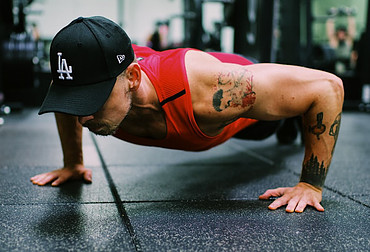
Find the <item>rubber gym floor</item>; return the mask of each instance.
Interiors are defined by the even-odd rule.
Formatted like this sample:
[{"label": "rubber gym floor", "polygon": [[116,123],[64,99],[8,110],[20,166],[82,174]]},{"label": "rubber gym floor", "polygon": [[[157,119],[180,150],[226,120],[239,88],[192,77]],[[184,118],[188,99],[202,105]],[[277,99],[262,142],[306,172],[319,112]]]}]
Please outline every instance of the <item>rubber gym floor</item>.
[{"label": "rubber gym floor", "polygon": [[319,212],[310,207],[302,213],[286,213],[284,207],[272,212],[267,207],[272,200],[263,201],[257,199],[266,189],[284,186],[293,186],[298,182],[304,150],[297,139],[296,145],[279,146],[275,136],[259,142],[237,140],[233,139],[211,150],[198,153],[178,151],[138,146],[123,142],[111,137],[97,137],[84,130],[85,165],[93,170],[93,184],[88,184],[78,181],[69,182],[60,187],[34,186],[29,179],[33,175],[60,168],[63,160],[53,114],[38,116],[37,109],[26,109],[21,112],[11,114],[4,118],[5,124],[0,129],[0,251],[370,251],[370,152],[369,137],[370,114],[346,110],[342,117],[341,131],[332,163],[326,182],[322,202],[326,212]]}]

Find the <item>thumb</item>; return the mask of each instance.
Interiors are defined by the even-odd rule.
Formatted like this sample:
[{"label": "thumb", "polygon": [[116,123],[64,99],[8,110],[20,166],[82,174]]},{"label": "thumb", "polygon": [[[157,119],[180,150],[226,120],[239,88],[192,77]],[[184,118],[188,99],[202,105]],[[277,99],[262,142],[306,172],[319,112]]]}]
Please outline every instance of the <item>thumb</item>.
[{"label": "thumb", "polygon": [[285,188],[278,188],[274,189],[270,189],[268,190],[263,194],[259,196],[259,199],[269,199],[271,197],[279,197],[283,195],[284,193]]},{"label": "thumb", "polygon": [[83,176],[84,180],[89,183],[92,183],[92,171],[89,169],[88,169],[84,172]]}]

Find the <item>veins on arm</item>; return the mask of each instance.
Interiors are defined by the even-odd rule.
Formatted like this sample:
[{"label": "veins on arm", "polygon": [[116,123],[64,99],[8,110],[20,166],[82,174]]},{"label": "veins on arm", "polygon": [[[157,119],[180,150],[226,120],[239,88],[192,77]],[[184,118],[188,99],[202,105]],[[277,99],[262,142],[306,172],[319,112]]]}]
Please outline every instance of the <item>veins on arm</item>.
[{"label": "veins on arm", "polygon": [[233,108],[245,108],[253,105],[256,98],[256,94],[253,90],[253,75],[247,69],[241,68],[232,72],[224,73],[219,73],[217,77],[217,84],[215,87],[215,92],[213,96],[213,107],[217,112],[221,112],[230,107]]}]

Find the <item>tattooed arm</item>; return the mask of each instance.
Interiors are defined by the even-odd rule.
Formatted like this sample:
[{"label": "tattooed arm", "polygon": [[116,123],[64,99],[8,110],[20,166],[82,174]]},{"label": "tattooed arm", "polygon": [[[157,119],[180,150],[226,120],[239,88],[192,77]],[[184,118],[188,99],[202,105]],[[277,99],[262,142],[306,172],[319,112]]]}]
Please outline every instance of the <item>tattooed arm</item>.
[{"label": "tattooed arm", "polygon": [[[251,69],[254,75],[254,85],[257,98],[253,108],[248,113],[253,114],[255,109],[257,115],[264,117],[266,109],[273,106],[271,115],[276,116],[286,116],[301,115],[303,120],[303,129],[305,140],[305,154],[302,167],[300,181],[295,187],[289,188],[279,188],[267,191],[259,197],[266,200],[270,197],[279,197],[268,207],[273,210],[287,204],[286,212],[303,212],[307,205],[311,205],[320,211],[325,211],[320,203],[322,196],[322,190],[333,155],[339,132],[343,99],[343,89],[341,80],[333,75],[325,72],[305,68],[289,66],[269,65],[265,67],[265,73],[262,78],[259,75],[259,69],[255,71]],[[273,101],[268,101],[263,92],[267,92]],[[258,103],[258,101],[267,103],[260,106]],[[270,84],[263,85],[269,81],[265,78],[270,78]],[[279,89],[278,91],[272,86],[276,85]],[[267,91],[268,87],[274,91]],[[258,96],[262,92],[262,97]]]},{"label": "tattooed arm", "polygon": [[187,54],[189,64],[186,65],[192,97],[194,113],[199,126],[207,135],[214,135],[220,132],[224,126],[241,117],[252,118],[263,120],[276,120],[301,115],[303,120],[305,139],[305,153],[300,181],[294,188],[279,188],[267,191],[259,198],[266,199],[273,197],[279,197],[268,208],[276,209],[287,204],[286,211],[291,212],[302,212],[308,204],[320,211],[324,210],[320,204],[322,193],[322,189],[332,157],[339,130],[340,118],[344,96],[342,83],[339,78],[329,73],[302,67],[273,64],[258,64],[247,66],[221,63],[198,53]]},{"label": "tattooed arm", "polygon": [[[280,197],[270,204],[269,209],[274,210],[284,205],[287,205],[286,210],[288,212],[303,212],[307,205],[311,205],[319,211],[324,211],[324,209],[320,203],[322,196],[322,191],[326,177],[333,154],[339,131],[341,116],[340,112],[330,126],[330,130],[326,130],[326,126],[322,122],[322,112],[317,114],[317,123],[313,126],[307,125],[304,128],[305,139],[311,139],[306,141],[306,147],[305,156],[302,167],[300,181],[294,188],[279,188],[271,190],[267,190],[264,194],[260,196],[260,199],[267,199],[271,197]],[[321,145],[326,145],[324,138],[329,138],[330,143],[330,136],[334,143],[330,144],[332,147],[330,152],[330,148],[325,150],[319,151]],[[321,158],[322,154],[328,155],[327,158]]]}]

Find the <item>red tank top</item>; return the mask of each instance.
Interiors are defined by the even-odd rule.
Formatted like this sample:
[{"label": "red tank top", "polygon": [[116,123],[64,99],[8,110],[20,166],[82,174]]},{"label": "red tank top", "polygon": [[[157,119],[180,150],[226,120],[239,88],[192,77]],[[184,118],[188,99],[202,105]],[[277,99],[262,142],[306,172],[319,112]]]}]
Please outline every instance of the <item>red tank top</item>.
[{"label": "red tank top", "polygon": [[[165,118],[167,127],[167,133],[165,139],[151,139],[139,137],[128,134],[122,130],[118,130],[115,135],[118,138],[136,144],[191,151],[200,151],[209,149],[224,142],[241,130],[250,125],[256,122],[256,120],[241,118],[226,126],[221,133],[215,136],[209,136],[203,133],[198,126],[194,118],[191,96],[185,66],[185,54],[189,49],[176,49],[158,52],[146,47],[134,46],[133,47],[142,69],[147,75],[155,88],[161,106],[165,114]],[[240,56],[222,53],[211,53],[224,62],[236,63],[244,65],[253,63]]]}]

